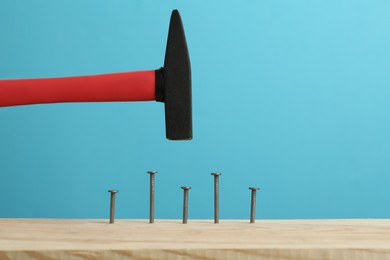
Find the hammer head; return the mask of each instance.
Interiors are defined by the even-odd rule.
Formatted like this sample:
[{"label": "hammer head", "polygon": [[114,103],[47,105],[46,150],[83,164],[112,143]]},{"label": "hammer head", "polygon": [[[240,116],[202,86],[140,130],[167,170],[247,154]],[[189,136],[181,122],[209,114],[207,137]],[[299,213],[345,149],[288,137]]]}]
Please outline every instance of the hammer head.
[{"label": "hammer head", "polygon": [[156,71],[156,100],[165,103],[166,135],[167,139],[172,140],[192,140],[192,105],[191,82],[191,73],[190,62],[186,40],[183,26],[179,12],[175,9],[171,15],[168,37],[164,65],[162,69]]}]

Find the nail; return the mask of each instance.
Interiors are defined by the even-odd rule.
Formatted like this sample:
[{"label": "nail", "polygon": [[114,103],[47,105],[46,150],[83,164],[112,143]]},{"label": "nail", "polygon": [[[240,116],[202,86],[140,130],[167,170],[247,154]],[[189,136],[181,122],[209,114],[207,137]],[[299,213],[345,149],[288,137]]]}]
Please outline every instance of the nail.
[{"label": "nail", "polygon": [[250,223],[255,223],[255,215],[256,199],[256,191],[260,189],[261,188],[254,187],[250,187],[248,188],[252,191],[251,194],[251,210],[250,219]]},{"label": "nail", "polygon": [[157,171],[149,171],[147,172],[150,176],[150,210],[149,219],[149,223],[154,223],[154,204],[155,186],[155,173],[156,175]]},{"label": "nail", "polygon": [[183,219],[182,223],[184,224],[187,224],[188,216],[188,198],[189,190],[192,188],[188,186],[183,186],[181,187],[184,191],[184,195],[183,212]]},{"label": "nail", "polygon": [[219,223],[219,175],[220,177],[221,173],[212,173],[210,174],[214,176],[214,222],[215,224]]},{"label": "nail", "polygon": [[114,223],[114,219],[115,203],[115,197],[116,193],[120,192],[117,190],[108,190],[108,193],[109,191],[111,195],[110,198],[110,219],[109,223],[112,224]]}]

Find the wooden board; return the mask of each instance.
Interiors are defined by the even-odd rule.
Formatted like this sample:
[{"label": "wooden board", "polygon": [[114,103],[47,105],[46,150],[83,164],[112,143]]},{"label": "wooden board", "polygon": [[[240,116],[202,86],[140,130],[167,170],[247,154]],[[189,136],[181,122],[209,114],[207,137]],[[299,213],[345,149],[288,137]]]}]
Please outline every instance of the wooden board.
[{"label": "wooden board", "polygon": [[180,220],[156,220],[155,224],[150,224],[145,220],[116,220],[116,224],[108,224],[106,220],[21,219],[0,219],[0,259],[177,259],[336,259],[390,259],[390,220],[379,219],[371,220],[259,220],[253,225],[244,220],[221,220],[221,224],[215,224],[210,220],[190,220],[187,225],[180,224]]}]

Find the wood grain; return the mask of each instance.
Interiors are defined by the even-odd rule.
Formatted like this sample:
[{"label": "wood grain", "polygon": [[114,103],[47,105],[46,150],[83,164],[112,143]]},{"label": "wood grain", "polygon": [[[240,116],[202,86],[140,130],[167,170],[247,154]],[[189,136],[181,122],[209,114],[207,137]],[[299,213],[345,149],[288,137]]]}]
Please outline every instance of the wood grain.
[{"label": "wood grain", "polygon": [[242,220],[221,220],[221,224],[213,224],[213,220],[190,220],[187,225],[180,224],[180,220],[156,220],[155,224],[149,224],[147,220],[116,220],[116,224],[108,224],[108,220],[18,219],[0,219],[0,259],[156,259],[381,259],[390,259],[390,220],[381,219],[371,220],[262,220],[252,224]]}]

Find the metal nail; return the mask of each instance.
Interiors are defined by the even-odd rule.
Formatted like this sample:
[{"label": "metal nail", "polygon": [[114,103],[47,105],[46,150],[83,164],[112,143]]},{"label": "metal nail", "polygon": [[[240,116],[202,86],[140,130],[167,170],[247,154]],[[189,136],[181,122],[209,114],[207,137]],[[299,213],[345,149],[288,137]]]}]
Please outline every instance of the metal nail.
[{"label": "metal nail", "polygon": [[182,223],[184,224],[187,224],[188,218],[188,198],[189,190],[192,188],[188,186],[183,186],[181,187],[184,191],[184,195],[183,210],[183,219]]},{"label": "metal nail", "polygon": [[214,176],[214,222],[215,224],[219,223],[219,175],[220,177],[221,173],[212,173],[210,174]]},{"label": "metal nail", "polygon": [[157,171],[149,171],[147,172],[150,176],[150,208],[149,219],[149,223],[154,223],[154,204],[155,186],[155,173],[156,175]]},{"label": "metal nail", "polygon": [[254,187],[250,187],[248,188],[252,191],[251,194],[251,210],[250,219],[250,223],[255,223],[255,215],[256,199],[256,191],[260,189],[261,188]]},{"label": "metal nail", "polygon": [[115,205],[115,197],[116,193],[120,192],[117,190],[108,190],[108,193],[109,191],[111,195],[110,198],[110,219],[109,223],[112,224],[114,223],[114,219]]}]

